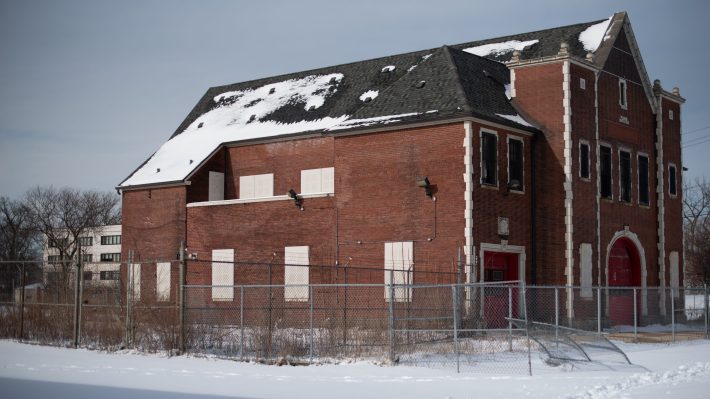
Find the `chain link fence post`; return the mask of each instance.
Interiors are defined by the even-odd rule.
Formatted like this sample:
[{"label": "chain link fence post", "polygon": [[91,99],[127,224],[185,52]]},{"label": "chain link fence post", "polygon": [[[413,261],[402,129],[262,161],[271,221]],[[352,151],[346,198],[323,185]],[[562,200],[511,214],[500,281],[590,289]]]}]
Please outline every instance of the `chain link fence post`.
[{"label": "chain link fence post", "polygon": [[457,295],[457,286],[452,284],[452,301],[453,319],[454,341],[454,347],[456,358],[456,363],[457,373],[461,372],[460,371],[460,361],[458,341],[458,316],[457,307],[458,309],[457,302],[458,302]]},{"label": "chain link fence post", "polygon": [[[20,317],[19,329],[18,338],[21,343],[24,336],[24,324],[25,302],[25,287],[26,283],[25,272],[25,265],[24,261],[21,265],[21,270],[20,283],[21,281],[20,307],[19,311]],[[14,291],[11,295],[14,296]]]},{"label": "chain link fence post", "polygon": [[75,298],[74,305],[74,318],[73,341],[73,347],[78,348],[80,343],[81,325],[81,310],[82,282],[83,278],[82,267],[82,260],[81,247],[80,243],[77,243],[77,250],[78,258],[76,268]]},{"label": "chain link fence post", "polygon": [[185,288],[186,262],[185,255],[186,249],[184,240],[180,241],[179,260],[178,293],[179,330],[179,353],[181,354],[185,353],[186,344],[185,331]]},{"label": "chain link fence post", "polygon": [[601,287],[597,287],[597,334],[601,336],[601,314],[602,310],[601,301]]},{"label": "chain link fence post", "polygon": [[633,306],[634,326],[633,324],[634,330],[634,342],[638,342],[638,321],[637,300],[637,288],[633,288]]},{"label": "chain link fence post", "polygon": [[309,308],[310,306],[309,315],[310,341],[309,345],[309,349],[310,363],[313,363],[313,355],[314,333],[314,324],[313,326],[314,313],[313,315],[314,310],[313,287],[309,283],[308,287],[309,293],[309,303],[310,301]]},{"label": "chain link fence post", "polygon": [[559,343],[559,288],[555,286],[554,290],[555,320],[555,337],[556,347],[558,347]]},{"label": "chain link fence post", "polygon": [[240,360],[244,361],[244,303],[244,287],[242,284],[240,287],[240,353]]},{"label": "chain link fence post", "polygon": [[394,306],[395,294],[393,280],[393,273],[390,269],[390,283],[388,288],[390,293],[389,298],[389,313],[388,333],[389,339],[389,359],[392,364],[395,360],[395,323]]},{"label": "chain link fence post", "polygon": [[672,342],[675,342],[676,338],[675,314],[675,307],[674,292],[674,288],[670,287],[671,310],[671,315],[672,337]]}]

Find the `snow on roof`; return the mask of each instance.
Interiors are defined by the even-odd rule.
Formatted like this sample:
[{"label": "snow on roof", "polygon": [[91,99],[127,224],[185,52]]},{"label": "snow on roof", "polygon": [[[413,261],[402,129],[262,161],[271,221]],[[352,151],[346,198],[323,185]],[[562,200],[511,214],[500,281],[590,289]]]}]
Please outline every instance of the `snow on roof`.
[{"label": "snow on roof", "polygon": [[511,40],[504,42],[486,44],[474,47],[464,48],[463,51],[482,57],[502,55],[515,50],[521,51],[527,47],[535,44],[540,41],[536,39],[527,41]]},{"label": "snow on roof", "polygon": [[518,114],[514,115],[496,114],[498,116],[509,120],[524,126],[533,127],[535,127],[533,125],[528,122],[519,115]]},{"label": "snow on roof", "polygon": [[[358,127],[364,127],[379,124],[388,124],[398,122],[403,118],[414,116],[422,114],[422,112],[414,112],[410,113],[407,113],[395,115],[380,116],[376,117],[360,119],[353,119],[342,122],[335,126],[328,128],[327,130],[331,131],[347,129]],[[437,111],[427,111],[428,113]]]},{"label": "snow on roof", "polygon": [[393,65],[389,65],[382,68],[381,72],[391,72],[395,70],[397,68]]},{"label": "snow on roof", "polygon": [[505,94],[509,101],[510,100],[512,99],[512,94],[511,85],[510,83],[504,85],[505,89]]},{"label": "snow on roof", "polygon": [[595,52],[603,41],[610,37],[606,35],[613,16],[606,20],[590,26],[579,34],[578,40],[583,44],[585,50],[591,52]]},{"label": "snow on roof", "polygon": [[369,90],[361,95],[359,98],[362,101],[366,101],[367,98],[371,98],[369,99],[372,100],[376,98],[379,94],[379,91],[375,90]]},{"label": "snow on roof", "polygon": [[347,119],[347,115],[311,120],[306,120],[287,124],[266,120],[261,120],[286,105],[302,105],[307,111],[321,107],[329,96],[337,91],[337,87],[344,76],[339,73],[324,75],[313,75],[265,85],[259,88],[226,92],[214,97],[217,106],[197,118],[180,134],[175,136],[161,146],[145,164],[120,185],[122,187],[182,180],[188,176],[190,172],[222,143],[302,132],[321,130],[334,126]]}]

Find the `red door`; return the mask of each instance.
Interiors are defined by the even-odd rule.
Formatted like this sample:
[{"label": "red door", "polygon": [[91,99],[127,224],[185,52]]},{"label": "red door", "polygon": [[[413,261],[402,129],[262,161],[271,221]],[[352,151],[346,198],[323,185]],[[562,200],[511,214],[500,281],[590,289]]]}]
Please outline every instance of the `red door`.
[{"label": "red door", "polygon": [[504,328],[508,326],[508,321],[504,318],[509,317],[510,310],[509,305],[509,297],[512,297],[512,316],[517,317],[517,300],[518,290],[514,286],[507,284],[495,285],[495,282],[499,282],[514,281],[518,279],[518,254],[513,253],[495,252],[486,251],[484,254],[484,281],[492,285],[485,284],[484,304],[485,318],[488,328]]},{"label": "red door", "polygon": [[[610,252],[608,265],[609,281],[609,287],[626,287],[637,286],[639,282],[638,258],[633,244],[624,239],[620,239],[615,243]],[[633,290],[629,289],[610,289],[609,294],[609,316],[613,325],[633,325]]]}]

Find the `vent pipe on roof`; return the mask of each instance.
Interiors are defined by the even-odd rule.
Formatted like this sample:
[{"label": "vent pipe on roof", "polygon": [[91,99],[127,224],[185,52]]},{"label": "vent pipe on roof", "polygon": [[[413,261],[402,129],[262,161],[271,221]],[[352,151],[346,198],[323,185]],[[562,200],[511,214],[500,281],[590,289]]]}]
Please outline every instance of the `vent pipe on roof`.
[{"label": "vent pipe on roof", "polygon": [[590,62],[593,62],[594,56],[595,55],[591,52],[588,52],[586,55],[586,60]]},{"label": "vent pipe on roof", "polygon": [[680,96],[680,91],[678,87],[673,87],[672,92],[674,95],[679,96]]},{"label": "vent pipe on roof", "polygon": [[518,62],[520,61],[520,57],[521,53],[519,50],[514,50],[512,56],[510,60],[510,62]]},{"label": "vent pipe on roof", "polygon": [[423,80],[419,82],[414,86],[419,89],[424,87],[426,83],[426,82],[427,81]]},{"label": "vent pipe on roof", "polygon": [[569,47],[568,43],[564,42],[561,42],[560,47],[560,51],[559,49],[558,55],[563,56],[565,56],[569,54]]},{"label": "vent pipe on roof", "polygon": [[269,92],[269,94],[271,94],[275,93],[275,89],[276,88],[272,87]]}]

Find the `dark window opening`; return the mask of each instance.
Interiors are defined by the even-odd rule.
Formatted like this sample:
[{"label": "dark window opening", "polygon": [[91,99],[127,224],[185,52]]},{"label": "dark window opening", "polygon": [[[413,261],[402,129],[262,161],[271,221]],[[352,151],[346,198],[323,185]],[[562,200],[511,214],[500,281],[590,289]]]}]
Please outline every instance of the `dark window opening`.
[{"label": "dark window opening", "polygon": [[625,151],[620,151],[620,156],[619,160],[620,164],[620,200],[624,202],[631,202],[631,170],[630,153]]},{"label": "dark window opening", "polygon": [[509,172],[508,182],[512,190],[523,191],[523,142],[519,140],[509,140],[508,146],[509,166],[508,164]]},{"label": "dark window opening", "polygon": [[100,258],[101,262],[120,262],[120,253],[102,253],[101,255],[100,253]]},{"label": "dark window opening", "polygon": [[101,245],[117,245],[121,244],[121,235],[112,235],[108,236],[101,236]]},{"label": "dark window opening", "polygon": [[639,203],[647,205],[649,204],[649,198],[648,161],[648,157],[641,155],[638,156],[639,180]]},{"label": "dark window opening", "polygon": [[609,199],[612,198],[612,175],[611,171],[612,167],[611,152],[611,147],[601,146],[600,149],[600,154],[601,162],[600,169],[601,178],[600,193],[601,197]]},{"label": "dark window opening", "polygon": [[120,276],[120,272],[118,271],[101,271],[100,274],[100,280],[119,280]]},{"label": "dark window opening", "polygon": [[482,177],[481,179],[483,184],[493,185],[497,185],[497,137],[495,134],[483,132],[482,135],[481,148],[482,146]]},{"label": "dark window opening", "polygon": [[676,178],[676,169],[675,165],[669,165],[669,193],[674,196],[677,195]]},{"label": "dark window opening", "polygon": [[589,145],[583,142],[580,146],[580,178],[590,179],[590,170],[589,149]]}]

